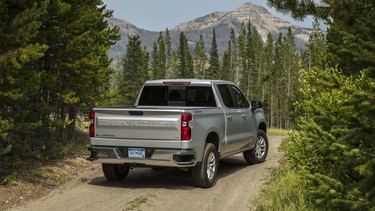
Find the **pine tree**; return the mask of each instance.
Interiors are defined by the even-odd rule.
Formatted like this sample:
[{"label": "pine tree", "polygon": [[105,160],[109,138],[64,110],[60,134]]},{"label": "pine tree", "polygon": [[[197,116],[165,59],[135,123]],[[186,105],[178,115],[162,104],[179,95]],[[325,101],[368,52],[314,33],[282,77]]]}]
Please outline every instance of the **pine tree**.
[{"label": "pine tree", "polygon": [[38,120],[29,119],[34,114],[29,100],[34,93],[38,92],[41,76],[33,65],[36,60],[44,55],[47,46],[36,42],[38,31],[42,25],[41,17],[45,12],[46,2],[42,1],[36,3],[27,1],[22,3],[10,1],[0,1],[0,13],[2,17],[0,23],[0,106],[0,184],[7,183],[16,176],[17,168],[23,164],[18,158],[29,155],[29,149],[34,139],[33,131],[39,126]]},{"label": "pine tree", "polygon": [[231,57],[230,66],[230,76],[229,80],[234,82],[238,84],[238,68],[237,70],[238,52],[237,43],[236,34],[233,28],[231,28],[230,35],[230,42],[232,51],[230,53],[230,59]]},{"label": "pine tree", "polygon": [[187,47],[186,58],[187,64],[186,68],[187,66],[187,70],[186,74],[187,72],[186,78],[195,78],[194,72],[193,57],[192,57],[190,52],[188,48]]},{"label": "pine tree", "polygon": [[306,50],[302,52],[302,65],[303,63],[305,69],[310,69],[314,67],[317,67],[324,68],[326,59],[327,49],[325,36],[321,29],[320,30],[320,25],[318,19],[315,18],[313,24],[313,30],[309,35],[309,41],[306,45]]},{"label": "pine tree", "polygon": [[[374,97],[375,90],[374,35],[374,6],[373,1],[366,0],[360,1],[329,1],[325,0],[321,2],[288,0],[289,1],[268,1],[283,12],[290,12],[297,18],[303,18],[309,15],[325,19],[330,26],[327,35],[327,54],[324,43],[322,49],[314,49],[312,45],[308,46],[310,51],[310,70],[305,70],[300,80],[302,81],[298,101],[295,105],[297,110],[302,113],[298,121],[299,130],[292,136],[286,148],[286,158],[298,171],[306,182],[307,197],[313,199],[318,208],[326,210],[373,210],[375,206],[375,175],[374,130],[375,126],[374,119],[375,114]],[[318,36],[317,40],[311,39],[310,41],[316,42],[318,48],[324,36]],[[321,64],[329,66],[321,70]],[[325,59],[328,64],[322,63]]]},{"label": "pine tree", "polygon": [[63,142],[52,141],[53,136],[61,137],[65,130],[71,135],[75,129],[75,121],[79,112],[88,112],[102,96],[101,92],[108,90],[109,78],[111,71],[108,67],[110,62],[107,52],[110,46],[119,38],[117,28],[109,29],[108,24],[104,19],[110,17],[112,12],[106,11],[100,0],[91,1],[85,0],[78,1],[52,1],[48,4],[46,16],[41,17],[44,25],[39,31],[38,42],[49,46],[44,56],[37,63],[43,82],[39,92],[33,99],[35,107],[44,109],[36,109],[37,118],[41,120],[42,126],[38,131],[41,139],[47,151],[55,147],[59,147]]},{"label": "pine tree", "polygon": [[293,166],[297,166],[309,186],[309,193],[321,209],[332,210],[371,210],[375,208],[375,174],[375,135],[374,131],[375,123],[374,119],[375,109],[373,102],[375,98],[375,80],[368,75],[370,71],[363,71],[358,78],[347,77],[334,68],[322,69],[314,68],[304,72],[302,78],[304,82],[300,90],[302,99],[297,105],[305,114],[298,119],[300,130],[293,134],[286,148],[286,158]]},{"label": "pine tree", "polygon": [[268,125],[271,126],[271,116],[272,88],[273,74],[272,76],[273,68],[273,59],[274,57],[273,52],[274,48],[273,43],[273,39],[271,33],[268,33],[266,43],[264,49],[263,69],[262,82],[262,96],[261,100],[264,102],[264,106],[265,112],[267,116]]},{"label": "pine tree", "polygon": [[178,58],[179,70],[178,78],[192,78],[194,77],[193,68],[193,60],[188,47],[188,43],[186,38],[183,32],[180,33],[178,52],[177,53]]},{"label": "pine tree", "polygon": [[300,69],[299,64],[299,59],[297,54],[297,50],[295,45],[295,41],[290,27],[289,26],[287,35],[284,38],[283,47],[284,45],[284,65],[285,69],[284,71],[285,75],[285,79],[283,87],[284,87],[284,94],[285,92],[283,103],[284,101],[282,115],[284,120],[282,124],[282,128],[290,128],[290,121],[292,113],[292,105],[294,102],[295,98],[296,84],[298,80],[299,70]]},{"label": "pine tree", "polygon": [[158,56],[159,54],[158,50],[158,46],[156,42],[154,42],[153,47],[151,54],[151,58],[150,71],[151,71],[150,76],[151,79],[157,79],[158,77],[159,60]]},{"label": "pine tree", "polygon": [[281,128],[282,117],[281,112],[282,105],[285,92],[283,92],[283,83],[285,80],[285,75],[283,74],[284,70],[284,66],[283,61],[284,61],[283,46],[283,37],[281,33],[280,32],[277,40],[276,40],[274,48],[274,63],[271,74],[272,75],[271,96],[270,106],[271,110],[271,117],[270,121],[271,123],[271,127],[280,128]]},{"label": "pine tree", "polygon": [[122,70],[123,66],[121,61],[120,59],[116,59],[113,63],[114,65],[113,70],[114,70],[111,75],[111,78],[109,86],[109,92],[104,92],[102,93],[104,101],[101,101],[100,104],[102,106],[111,106],[116,105],[121,97],[118,91],[119,91],[118,84],[119,86],[121,79],[122,81]]},{"label": "pine tree", "polygon": [[187,67],[186,55],[187,49],[186,51],[187,45],[187,41],[185,36],[183,32],[180,32],[179,43],[178,52],[179,68],[179,73],[177,77],[180,78],[186,78]]},{"label": "pine tree", "polygon": [[164,37],[162,33],[160,32],[157,42],[158,49],[158,70],[157,75],[155,79],[164,79],[166,76],[167,63],[166,58],[166,46],[164,42]]},{"label": "pine tree", "polygon": [[221,69],[220,73],[221,73],[220,79],[225,80],[231,80],[231,76],[232,68],[231,70],[232,64],[232,46],[230,41],[229,40],[227,49],[224,53],[222,61]]},{"label": "pine tree", "polygon": [[250,19],[247,24],[247,26],[245,36],[245,43],[243,55],[243,63],[241,71],[241,77],[240,82],[242,90],[246,96],[246,97],[250,98],[250,91],[252,88],[253,76],[254,61],[253,40],[253,36],[251,24]]},{"label": "pine tree", "polygon": [[165,52],[166,58],[166,78],[170,78],[172,73],[172,67],[171,69],[172,63],[172,53],[171,40],[170,33],[167,27],[166,30],[164,40],[165,48],[166,54]]},{"label": "pine tree", "polygon": [[337,20],[331,24],[326,37],[328,44],[328,53],[327,60],[330,66],[338,65],[346,75],[358,74],[360,70],[367,69],[371,69],[371,75],[375,77],[375,33],[374,25],[375,23],[375,13],[373,8],[368,10],[360,11],[351,11],[350,13],[337,15]]},{"label": "pine tree", "polygon": [[211,47],[209,61],[209,66],[207,72],[207,78],[210,79],[219,79],[220,75],[219,74],[220,68],[218,51],[216,41],[216,36],[215,29],[213,29],[213,31]]},{"label": "pine tree", "polygon": [[173,79],[178,78],[180,77],[179,64],[179,59],[178,52],[175,50],[173,50],[171,54],[170,61],[170,74],[168,78],[172,78]]},{"label": "pine tree", "polygon": [[244,23],[242,23],[240,32],[239,33],[237,40],[237,45],[238,53],[236,61],[237,61],[236,70],[238,78],[237,77],[238,83],[239,85],[242,90],[245,90],[245,85],[242,80],[243,80],[242,76],[243,72],[246,67],[246,54],[245,50],[246,42],[246,27]]},{"label": "pine tree", "polygon": [[375,18],[374,7],[374,2],[371,0],[351,1],[353,0],[339,1],[333,1],[325,0],[317,2],[308,0],[294,0],[274,1],[268,0],[269,4],[284,13],[290,12],[292,16],[297,19],[304,19],[308,14],[324,20],[330,25],[326,36],[328,49],[327,61],[330,66],[338,65],[346,75],[354,75],[358,73],[363,69],[370,69],[372,78],[375,74],[375,62],[374,58],[375,52],[374,43],[375,31],[374,22]]},{"label": "pine tree", "polygon": [[253,66],[251,71],[252,73],[252,90],[250,95],[250,99],[256,100],[260,100],[262,95],[261,94],[261,85],[263,74],[263,60],[262,62],[264,56],[263,51],[264,46],[260,36],[256,28],[254,26],[253,31],[253,35],[252,42],[253,42],[252,46],[254,55]]},{"label": "pine tree", "polygon": [[[63,67],[67,69],[70,75],[63,74],[61,79],[69,83],[61,84],[63,92],[66,97],[63,101],[66,107],[69,121],[72,121],[70,129],[75,130],[75,123],[78,112],[87,112],[99,102],[103,92],[108,91],[110,75],[113,71],[109,67],[111,61],[107,54],[110,46],[114,44],[119,39],[118,28],[109,29],[109,23],[104,19],[112,16],[112,12],[107,10],[101,0],[83,0],[67,2],[70,4],[69,15],[76,18],[68,21],[69,27],[67,31],[69,38],[69,42],[66,47],[66,53],[72,57],[65,57],[66,61],[63,61]],[[76,86],[83,80],[89,80],[80,86]],[[64,108],[60,109],[64,112]],[[72,95],[74,97],[69,99]]]},{"label": "pine tree", "polygon": [[[154,42],[153,49],[151,53],[151,78],[154,79],[161,79],[166,78],[167,70],[167,54],[170,49],[169,50],[167,49],[166,51],[166,48],[171,48],[167,46],[170,44],[165,44],[165,39],[162,33],[163,32],[160,32],[158,37],[157,42]],[[170,38],[171,37],[167,38],[170,39]]]},{"label": "pine tree", "polygon": [[147,78],[148,70],[147,65],[148,67],[148,57],[147,53],[145,49],[141,47],[141,43],[139,35],[129,35],[127,47],[127,51],[123,59],[123,68],[122,79],[118,85],[121,98],[120,102],[117,104],[126,105],[133,105],[140,90],[143,84]]},{"label": "pine tree", "polygon": [[[14,124],[2,123],[12,131],[3,142],[7,152],[12,145],[10,154],[23,156],[23,159],[32,158],[40,158],[47,159],[65,155],[68,149],[64,146],[70,139],[75,130],[75,122],[79,112],[85,113],[97,103],[103,92],[109,89],[109,65],[110,61],[107,55],[107,50],[118,38],[117,29],[110,29],[104,18],[111,17],[111,12],[106,11],[100,0],[90,1],[86,0],[74,1],[58,1],[18,2],[1,2],[1,13],[4,17],[0,23],[0,27],[8,28],[0,32],[1,40],[0,61],[1,69],[6,70],[0,74],[7,80],[0,81],[0,92],[1,105],[7,116],[0,112],[0,119],[11,120]],[[6,143],[10,140],[14,143]]]},{"label": "pine tree", "polygon": [[200,38],[198,42],[196,44],[194,51],[194,74],[196,77],[197,78],[203,79],[205,78],[206,70],[207,57],[204,47],[205,49],[205,47],[202,34],[200,34]]}]

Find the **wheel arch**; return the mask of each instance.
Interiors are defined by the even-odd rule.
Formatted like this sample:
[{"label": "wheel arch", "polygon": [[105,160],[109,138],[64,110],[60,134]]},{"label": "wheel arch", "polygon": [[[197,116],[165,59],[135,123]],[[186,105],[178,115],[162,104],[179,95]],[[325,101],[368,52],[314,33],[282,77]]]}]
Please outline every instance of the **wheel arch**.
[{"label": "wheel arch", "polygon": [[213,131],[209,133],[206,138],[206,144],[208,143],[212,143],[216,148],[216,149],[219,153],[219,135],[215,132]]},{"label": "wheel arch", "polygon": [[261,122],[258,127],[258,130],[261,130],[265,132],[266,134],[267,132],[267,127],[265,122]]}]

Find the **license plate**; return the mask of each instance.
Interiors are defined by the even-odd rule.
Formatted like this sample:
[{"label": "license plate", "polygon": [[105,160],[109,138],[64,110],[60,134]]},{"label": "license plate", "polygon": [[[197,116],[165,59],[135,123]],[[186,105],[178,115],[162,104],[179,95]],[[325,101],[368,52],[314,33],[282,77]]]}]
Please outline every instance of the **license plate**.
[{"label": "license plate", "polygon": [[131,158],[137,158],[144,159],[145,157],[145,149],[143,148],[128,148],[128,157]]}]

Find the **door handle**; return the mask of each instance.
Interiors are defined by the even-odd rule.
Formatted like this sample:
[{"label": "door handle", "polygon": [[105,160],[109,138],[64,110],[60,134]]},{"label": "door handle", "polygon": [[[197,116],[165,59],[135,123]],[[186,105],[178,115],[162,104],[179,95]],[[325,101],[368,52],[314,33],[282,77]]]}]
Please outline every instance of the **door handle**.
[{"label": "door handle", "polygon": [[246,114],[242,114],[241,117],[244,119],[246,119],[247,114],[246,116]]},{"label": "door handle", "polygon": [[229,116],[228,114],[227,119],[231,121],[232,120],[232,116],[230,114]]}]

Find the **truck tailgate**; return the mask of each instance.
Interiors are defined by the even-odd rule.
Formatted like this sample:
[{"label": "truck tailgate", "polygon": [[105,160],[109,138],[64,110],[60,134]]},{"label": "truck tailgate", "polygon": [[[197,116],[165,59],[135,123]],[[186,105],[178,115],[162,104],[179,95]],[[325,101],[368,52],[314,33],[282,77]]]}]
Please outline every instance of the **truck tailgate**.
[{"label": "truck tailgate", "polygon": [[100,108],[94,109],[95,113],[95,138],[127,139],[152,140],[176,140],[180,139],[181,133],[181,110],[169,110],[147,109],[123,108]]}]

